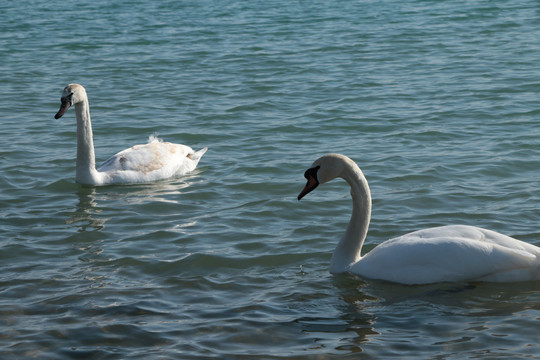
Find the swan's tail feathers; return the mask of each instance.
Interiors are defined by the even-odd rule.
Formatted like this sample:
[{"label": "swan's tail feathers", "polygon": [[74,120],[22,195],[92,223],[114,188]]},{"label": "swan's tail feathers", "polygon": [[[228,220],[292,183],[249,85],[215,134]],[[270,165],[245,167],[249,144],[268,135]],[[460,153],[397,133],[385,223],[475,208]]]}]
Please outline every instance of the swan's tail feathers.
[{"label": "swan's tail feathers", "polygon": [[162,142],[163,141],[159,138],[157,133],[153,133],[153,134],[149,136],[148,143],[158,142]]},{"label": "swan's tail feathers", "polygon": [[205,153],[208,149],[209,148],[205,147],[204,148],[198,151],[188,154],[187,157],[194,161],[199,161],[200,159]]}]

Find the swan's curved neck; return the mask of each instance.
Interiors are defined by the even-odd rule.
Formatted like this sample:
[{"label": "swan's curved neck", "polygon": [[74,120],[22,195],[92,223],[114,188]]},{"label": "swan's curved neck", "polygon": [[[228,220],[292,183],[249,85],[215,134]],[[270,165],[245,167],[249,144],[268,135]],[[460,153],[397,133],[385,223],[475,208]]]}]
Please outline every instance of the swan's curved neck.
[{"label": "swan's curved neck", "polygon": [[87,98],[84,101],[76,103],[75,107],[77,122],[77,148],[76,171],[76,178],[77,182],[85,184],[91,184],[95,182],[97,172],[95,168],[95,158],[93,136],[89,108],[89,104]]},{"label": "swan's curved neck", "polygon": [[337,273],[346,272],[351,265],[361,259],[361,250],[366,237],[370,221],[371,211],[371,196],[368,184],[362,172],[356,164],[352,163],[347,167],[345,173],[341,176],[351,185],[351,193],[353,204],[352,216],[345,234],[338,244],[334,252],[331,260],[330,269],[331,273]]}]

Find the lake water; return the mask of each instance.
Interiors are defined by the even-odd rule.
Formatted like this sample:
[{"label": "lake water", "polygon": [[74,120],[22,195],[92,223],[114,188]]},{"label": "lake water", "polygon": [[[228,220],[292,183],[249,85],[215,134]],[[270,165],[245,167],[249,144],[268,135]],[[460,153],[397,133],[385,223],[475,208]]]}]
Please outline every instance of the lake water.
[{"label": "lake water", "polygon": [[[300,202],[295,198],[305,184],[303,173],[317,157],[332,151],[352,157],[365,172],[374,197],[372,221],[364,252],[389,238],[425,227],[461,223],[488,228],[540,246],[540,4],[537,0],[383,1],[84,1],[76,2],[19,0],[0,4],[0,265],[0,356],[7,359],[467,359],[513,359],[540,358],[540,283],[507,284],[470,283],[405,286],[328,273],[331,254],[349,220],[351,205],[348,186],[343,180],[325,184]],[[72,81],[85,85],[89,96],[98,164],[117,152],[157,134],[164,140],[209,149],[194,174],[146,185],[86,187],[75,184],[76,127],[74,110],[54,121],[63,87]]]}]

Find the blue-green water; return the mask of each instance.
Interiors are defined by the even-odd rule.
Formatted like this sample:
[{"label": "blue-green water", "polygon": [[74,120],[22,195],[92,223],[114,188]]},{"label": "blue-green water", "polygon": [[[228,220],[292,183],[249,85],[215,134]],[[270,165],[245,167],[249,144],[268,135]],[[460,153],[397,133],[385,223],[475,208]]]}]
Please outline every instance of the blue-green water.
[{"label": "blue-green water", "polygon": [[[372,221],[365,251],[391,237],[425,227],[461,223],[489,228],[540,246],[540,6],[537,0],[403,1],[89,1],[77,2],[20,0],[0,4],[0,258],[0,355],[12,359],[378,359],[401,358],[442,359],[514,359],[539,357],[540,284],[441,284],[411,287],[328,274],[331,252],[348,222],[351,207],[348,186],[341,181],[325,184],[299,203],[295,198],[304,184],[303,172],[316,158],[328,152],[342,152],[357,161],[369,180],[374,200]],[[153,184],[84,188],[74,183],[76,138],[74,110],[54,121],[63,87],[72,81],[84,84],[89,95],[98,162],[157,133],[163,140],[210,148],[192,175]]]}]

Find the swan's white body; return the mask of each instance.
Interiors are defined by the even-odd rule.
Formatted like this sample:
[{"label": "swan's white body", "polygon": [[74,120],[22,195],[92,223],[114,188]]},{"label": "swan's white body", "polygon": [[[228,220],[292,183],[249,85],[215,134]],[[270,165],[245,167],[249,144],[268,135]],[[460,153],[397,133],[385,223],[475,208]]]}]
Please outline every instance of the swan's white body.
[{"label": "swan's white body", "polygon": [[69,84],[64,90],[62,97],[62,104],[55,118],[61,117],[68,108],[74,103],[77,121],[77,150],[76,181],[81,184],[98,186],[112,184],[124,184],[149,182],[182,175],[194,170],[203,154],[207,151],[207,147],[196,152],[188,146],[161,141],[154,137],[150,137],[150,141],[146,144],[133,146],[116,154],[103,163],[97,170],[95,166],[95,156],[88,98],[84,87],[78,84]]},{"label": "swan's white body", "polygon": [[346,232],[334,251],[331,261],[330,271],[334,273],[350,272],[366,278],[383,280],[406,284],[424,284],[440,282],[475,281],[510,282],[540,280],[540,248],[493,231],[472,226],[454,225],[430,228],[413,232],[384,242],[362,257],[361,250],[367,233],[371,212],[371,197],[368,184],[360,168],[348,157],[337,154],[330,154],[322,157],[313,163],[312,167],[306,171],[307,185],[298,197],[300,199],[319,185],[338,177],[342,177],[350,184],[353,203],[352,217]]}]

